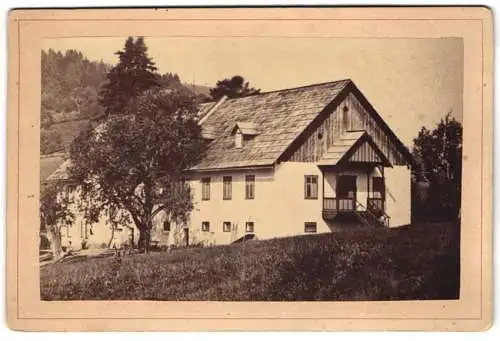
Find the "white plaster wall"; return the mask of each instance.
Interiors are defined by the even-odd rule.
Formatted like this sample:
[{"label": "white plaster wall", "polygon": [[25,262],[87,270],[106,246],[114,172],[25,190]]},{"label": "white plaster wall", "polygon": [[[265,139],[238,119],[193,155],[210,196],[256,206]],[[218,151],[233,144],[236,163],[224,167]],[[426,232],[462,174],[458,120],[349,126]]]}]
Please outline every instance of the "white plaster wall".
[{"label": "white plaster wall", "polygon": [[[194,194],[194,202],[195,208],[190,217],[190,225],[191,243],[202,240],[206,244],[227,244],[244,235],[246,221],[254,221],[254,232],[259,239],[264,239],[304,234],[304,222],[317,222],[317,233],[331,231],[326,223],[322,218],[322,198],[323,184],[321,172],[314,163],[286,162],[277,166],[276,170],[231,172],[198,175],[192,179],[191,184]],[[304,199],[304,175],[318,175],[318,199]],[[255,200],[245,200],[245,175],[255,175]],[[211,176],[211,199],[207,201],[201,201],[201,176]],[[232,200],[222,200],[222,178],[229,175],[233,176],[232,185]],[[230,221],[238,232],[223,232],[223,221]],[[206,233],[201,230],[202,221],[209,221],[211,231]]]},{"label": "white plaster wall", "polygon": [[185,246],[184,228],[186,228],[185,224],[177,224],[171,221],[170,227],[170,231],[164,231],[164,222],[168,219],[167,215],[163,210],[153,217],[153,227],[151,236],[152,240],[159,242],[159,245],[166,246],[168,245]]},{"label": "white plaster wall", "polygon": [[[239,238],[245,234],[245,226],[247,221],[254,222],[254,232],[259,238],[268,232],[269,226],[269,217],[273,215],[276,198],[272,189],[274,176],[272,170],[250,171],[206,173],[196,175],[191,179],[190,184],[193,194],[194,209],[191,214],[189,223],[190,235],[190,243],[197,243],[202,241],[207,245],[227,244]],[[255,175],[255,199],[245,199],[245,175]],[[232,176],[232,200],[223,200],[223,176]],[[201,177],[211,177],[210,192],[210,200],[201,200]],[[231,221],[232,232],[223,232],[223,221]],[[201,231],[202,221],[208,221],[210,225],[210,232]]]},{"label": "white plaster wall", "polygon": [[331,198],[335,198],[336,196],[336,173],[334,172],[325,172],[325,183],[324,181],[325,190],[324,188],[325,197]]},{"label": "white plaster wall", "polygon": [[[73,249],[77,250],[81,249],[83,240],[85,239],[85,229],[84,214],[78,209],[78,204],[81,199],[80,196],[80,192],[78,189],[69,194],[73,202],[69,207],[74,216],[74,222],[70,225],[65,225],[61,227],[61,242],[62,246],[69,246],[70,242]],[[87,245],[90,247],[100,247],[104,244],[107,245],[111,238],[112,234],[111,226],[107,221],[107,217],[103,214],[101,214],[98,222],[87,226]],[[122,231],[115,231],[113,241],[111,245],[116,244],[117,248],[124,243],[128,242],[130,231],[126,226],[122,226]],[[135,231],[135,240],[137,243],[138,237],[138,231]],[[92,235],[90,232],[92,229]]]},{"label": "white plaster wall", "polygon": [[[159,241],[161,245],[175,244],[184,245],[184,228],[189,227],[189,244],[202,242],[206,245],[228,244],[244,235],[246,222],[254,222],[254,232],[258,238],[264,239],[305,234],[304,229],[304,222],[317,222],[317,233],[329,232],[336,228],[332,223],[324,221],[322,217],[322,208],[323,186],[327,197],[335,197],[335,173],[326,171],[324,183],[320,169],[315,163],[287,162],[277,165],[275,170],[246,171],[205,174],[196,175],[191,179],[190,184],[193,191],[194,209],[190,216],[187,226],[171,224],[171,232],[163,232],[163,223],[167,217],[162,212],[153,219],[152,239]],[[386,187],[386,212],[391,217],[389,226],[394,227],[409,224],[411,217],[410,179],[411,171],[405,166],[396,166],[392,168],[385,168]],[[74,204],[72,208],[75,215],[75,221],[69,228],[70,239],[66,236],[66,227],[62,228],[64,246],[71,240],[74,249],[80,249],[82,240],[81,227],[83,216]],[[88,235],[88,244],[96,246],[108,242],[111,236],[111,228],[102,215],[100,221],[92,225],[93,235]],[[338,173],[357,176],[357,200],[365,206],[368,193],[368,176],[364,171],[351,170]],[[318,199],[304,199],[304,175],[318,175]],[[255,198],[251,200],[245,199],[245,175],[255,175]],[[209,201],[201,201],[201,178],[205,176],[211,176],[211,196]],[[232,200],[223,200],[223,176],[232,176]],[[130,230],[125,226],[121,232],[116,232],[114,240],[117,246],[128,241]],[[210,232],[201,231],[202,221],[210,221]],[[232,232],[223,232],[223,221],[231,222]],[[369,176],[381,176],[377,169]],[[138,232],[135,228],[134,239],[138,241]]]},{"label": "white plaster wall", "polygon": [[409,224],[411,223],[411,170],[406,166],[395,166],[392,168],[385,168],[384,172],[386,187],[386,212],[390,217],[390,227],[396,227]]},{"label": "white plaster wall", "polygon": [[[276,199],[275,212],[270,220],[270,227],[263,236],[267,238],[298,235],[304,234],[304,222],[316,222],[317,226],[317,233],[327,232],[331,231],[322,217],[322,205],[323,181],[321,172],[315,163],[290,162],[286,162],[277,166],[273,191],[270,196]],[[305,199],[304,186],[304,175],[318,175],[318,199]]]},{"label": "white plaster wall", "polygon": [[[190,243],[196,243],[201,241],[206,245],[216,245],[230,243],[245,234],[245,221],[254,221],[254,233],[261,239],[290,236],[305,234],[304,227],[304,222],[317,222],[317,233],[331,232],[336,226],[323,220],[322,215],[323,182],[321,170],[314,163],[286,162],[276,166],[275,171],[271,170],[255,172],[249,171],[199,174],[193,177],[190,184],[193,191],[195,208],[190,217]],[[341,171],[339,174],[352,175],[357,176],[357,200],[366,207],[368,192],[368,176],[366,172],[359,170]],[[304,199],[304,175],[318,175],[318,199]],[[255,200],[245,200],[245,175],[255,175]],[[232,176],[232,200],[222,200],[222,176]],[[210,176],[211,180],[210,201],[201,201],[201,177]],[[327,172],[325,178],[325,195],[335,197],[335,173]],[[230,221],[237,232],[223,232],[223,221]],[[201,231],[202,221],[210,221],[210,232]],[[370,175],[381,175],[376,171]]]}]

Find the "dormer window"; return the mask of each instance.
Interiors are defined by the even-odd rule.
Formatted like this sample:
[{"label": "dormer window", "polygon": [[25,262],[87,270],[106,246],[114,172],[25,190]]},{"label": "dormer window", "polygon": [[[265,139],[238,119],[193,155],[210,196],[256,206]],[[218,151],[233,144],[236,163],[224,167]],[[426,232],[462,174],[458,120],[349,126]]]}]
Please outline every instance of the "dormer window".
[{"label": "dormer window", "polygon": [[236,122],[231,132],[235,140],[234,144],[235,148],[243,148],[244,144],[259,134],[256,124],[249,122]]},{"label": "dormer window", "polygon": [[236,130],[238,131],[235,134],[235,148],[242,148],[243,146],[243,135],[240,130]]}]

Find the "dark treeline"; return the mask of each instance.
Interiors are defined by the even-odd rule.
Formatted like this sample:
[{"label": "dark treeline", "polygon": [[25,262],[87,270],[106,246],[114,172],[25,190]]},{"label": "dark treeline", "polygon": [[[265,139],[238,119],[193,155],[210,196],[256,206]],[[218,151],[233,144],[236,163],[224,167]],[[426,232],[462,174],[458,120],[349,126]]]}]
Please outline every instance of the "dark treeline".
[{"label": "dark treeline", "polygon": [[[78,132],[65,131],[66,125],[73,130],[76,124],[67,124],[63,122],[86,121],[90,122],[101,118],[104,114],[104,110],[99,102],[100,90],[107,80],[106,76],[113,66],[101,61],[90,61],[79,51],[72,49],[63,52],[50,49],[42,50],[41,59],[41,154],[48,154],[64,150]],[[156,74],[157,80],[161,87],[191,90],[191,88],[183,85],[178,74],[169,72],[164,74]],[[83,127],[86,125],[81,123],[78,127]]]}]

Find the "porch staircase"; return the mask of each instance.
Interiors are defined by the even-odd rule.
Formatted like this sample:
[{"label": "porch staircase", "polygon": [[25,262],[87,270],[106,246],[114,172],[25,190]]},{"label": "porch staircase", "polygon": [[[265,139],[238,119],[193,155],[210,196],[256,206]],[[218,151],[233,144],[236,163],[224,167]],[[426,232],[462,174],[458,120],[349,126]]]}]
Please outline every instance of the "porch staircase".
[{"label": "porch staircase", "polygon": [[376,227],[389,227],[390,217],[386,213],[382,211],[377,214],[373,211],[356,201],[355,202],[355,206],[353,209],[345,210],[338,210],[330,208],[323,209],[322,213],[323,219],[331,221],[338,220],[338,221],[343,220],[349,221],[350,220],[355,219],[367,226]]},{"label": "porch staircase", "polygon": [[373,212],[357,201],[356,202],[356,209],[357,210],[353,211],[357,218],[363,223],[369,226],[376,227],[389,227],[389,221],[390,217],[384,212],[382,212],[380,217],[377,217]]}]

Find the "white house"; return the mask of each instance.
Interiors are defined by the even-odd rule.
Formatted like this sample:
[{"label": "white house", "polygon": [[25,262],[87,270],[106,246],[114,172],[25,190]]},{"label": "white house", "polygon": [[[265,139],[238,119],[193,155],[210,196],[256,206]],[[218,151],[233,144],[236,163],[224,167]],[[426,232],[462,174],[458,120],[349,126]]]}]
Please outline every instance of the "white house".
[{"label": "white house", "polygon": [[356,225],[364,225],[370,228],[386,226],[390,228],[409,224],[411,217],[411,154],[351,80],[338,81],[269,92],[236,99],[223,99],[202,105],[200,123],[209,147],[206,156],[196,165],[189,170],[191,187],[194,191],[195,210],[191,214],[189,226],[189,239],[190,243],[221,244],[230,243],[250,233],[260,239],[327,232]]},{"label": "white house", "polygon": [[[181,245],[199,243],[206,245],[229,244],[247,235],[261,239],[306,234],[320,233],[362,225],[368,228],[390,228],[409,224],[411,217],[411,154],[350,79],[263,93],[236,99],[223,98],[217,102],[206,103],[201,106],[199,123],[209,147],[203,159],[193,167],[186,171],[194,194],[194,209],[186,226],[173,226],[160,215],[154,222],[153,239],[162,244],[170,243],[174,240]],[[81,239],[90,238],[84,222],[77,219],[75,226],[67,227],[67,234],[79,236],[73,245],[78,245]],[[93,228],[100,236],[94,235],[95,243],[106,242],[111,238],[109,224],[104,222]],[[125,230],[116,234],[114,238],[127,239]]]}]

